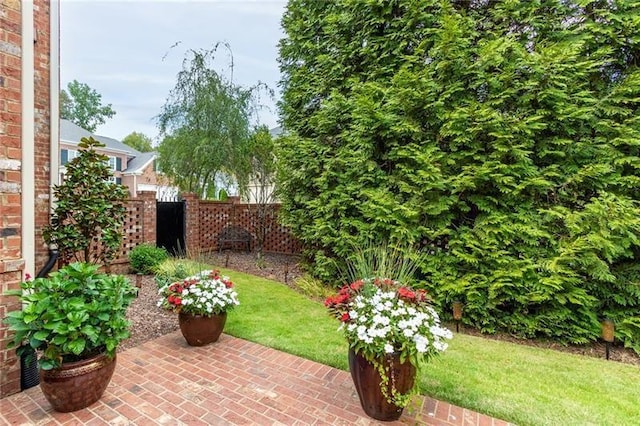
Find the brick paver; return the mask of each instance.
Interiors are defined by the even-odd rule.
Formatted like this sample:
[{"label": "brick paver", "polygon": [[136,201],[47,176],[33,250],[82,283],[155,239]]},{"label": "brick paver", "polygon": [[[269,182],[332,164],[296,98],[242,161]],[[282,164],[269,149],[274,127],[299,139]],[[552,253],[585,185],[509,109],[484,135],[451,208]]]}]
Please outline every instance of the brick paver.
[{"label": "brick paver", "polygon": [[507,426],[508,423],[427,397],[416,397],[398,422],[378,422],[368,417],[361,408],[349,373],[223,334],[218,342],[202,347],[189,347],[178,330],[118,354],[117,367],[111,382],[102,399],[88,408],[71,413],[57,413],[52,410],[38,386],[0,400],[0,424],[17,425],[243,425],[402,425],[484,425]]}]

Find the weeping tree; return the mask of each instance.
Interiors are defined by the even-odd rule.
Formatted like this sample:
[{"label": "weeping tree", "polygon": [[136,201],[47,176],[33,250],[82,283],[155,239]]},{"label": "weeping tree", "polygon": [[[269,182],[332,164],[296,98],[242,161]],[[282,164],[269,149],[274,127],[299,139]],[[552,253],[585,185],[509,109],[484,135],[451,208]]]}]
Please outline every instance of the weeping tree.
[{"label": "weeping tree", "polygon": [[636,0],[542,0],[520,1],[466,0],[396,0],[385,2],[339,0],[328,2],[290,1],[282,21],[285,35],[279,46],[283,96],[280,105],[282,121],[290,134],[278,142],[280,196],[283,220],[305,244],[315,274],[329,281],[336,278],[336,269],[350,254],[350,247],[363,241],[399,240],[428,253],[420,268],[425,284],[446,312],[457,297],[465,302],[465,322],[486,332],[505,331],[523,337],[548,336],[563,342],[583,343],[599,337],[599,321],[606,316],[616,320],[617,337],[640,351],[640,117],[640,3]]},{"label": "weeping tree", "polygon": [[[184,58],[182,69],[178,74],[176,85],[171,91],[157,119],[163,139],[158,148],[160,168],[184,191],[192,192],[204,197],[216,190],[216,183],[227,179],[245,183],[248,146],[251,133],[251,123],[258,109],[258,94],[264,86],[259,84],[247,89],[233,82],[233,60],[229,45],[218,43],[210,50],[189,50]],[[229,77],[215,70],[215,56],[220,46],[226,48],[231,58]]]}]

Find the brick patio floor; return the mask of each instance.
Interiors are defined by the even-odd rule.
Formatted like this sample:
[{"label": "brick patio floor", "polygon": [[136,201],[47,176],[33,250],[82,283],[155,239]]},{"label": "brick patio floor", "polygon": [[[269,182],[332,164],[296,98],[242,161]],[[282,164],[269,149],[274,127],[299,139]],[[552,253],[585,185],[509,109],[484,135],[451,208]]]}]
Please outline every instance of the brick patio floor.
[{"label": "brick patio floor", "polygon": [[38,386],[0,400],[0,424],[21,425],[237,425],[245,424],[266,425],[365,425],[388,424],[506,426],[508,423],[430,398],[416,397],[414,407],[407,407],[399,422],[378,422],[366,416],[361,408],[349,373],[224,334],[216,343],[201,347],[189,347],[178,330],[118,354],[117,366],[113,378],[102,399],[88,408],[71,413],[53,412]]}]

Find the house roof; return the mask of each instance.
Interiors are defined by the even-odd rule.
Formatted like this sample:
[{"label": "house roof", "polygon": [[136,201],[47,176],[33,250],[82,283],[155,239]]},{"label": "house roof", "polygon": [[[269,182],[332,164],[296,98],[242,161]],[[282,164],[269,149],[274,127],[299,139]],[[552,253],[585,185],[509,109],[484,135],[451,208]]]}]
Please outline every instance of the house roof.
[{"label": "house roof", "polygon": [[129,160],[127,164],[126,170],[123,172],[126,174],[135,174],[140,173],[157,157],[157,153],[152,151],[152,152],[139,153],[136,157]]},{"label": "house roof", "polygon": [[117,140],[109,137],[99,135],[92,133],[85,129],[66,119],[60,119],[60,139],[64,142],[77,145],[83,137],[91,137],[105,144],[105,150],[118,151],[116,152],[125,153],[131,157],[136,157],[142,153]]},{"label": "house roof", "polygon": [[279,136],[283,133],[283,130],[281,126],[279,126],[269,130],[269,132],[272,138],[275,138]]}]

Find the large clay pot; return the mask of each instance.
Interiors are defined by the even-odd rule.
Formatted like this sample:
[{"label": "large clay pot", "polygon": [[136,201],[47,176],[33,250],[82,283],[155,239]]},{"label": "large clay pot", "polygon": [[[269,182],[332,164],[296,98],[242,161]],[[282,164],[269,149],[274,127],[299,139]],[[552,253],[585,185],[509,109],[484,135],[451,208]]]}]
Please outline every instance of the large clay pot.
[{"label": "large clay pot", "polygon": [[[386,421],[391,421],[399,419],[403,411],[403,407],[388,402],[381,388],[382,380],[376,366],[351,348],[349,354],[349,365],[351,374],[363,409],[367,415],[377,420]],[[392,385],[399,392],[403,394],[408,392],[413,386],[416,374],[416,369],[408,360],[401,364],[399,354],[389,354],[377,361],[383,363],[389,375],[389,382],[386,387],[388,396],[392,394]]]},{"label": "large clay pot", "polygon": [[41,390],[55,411],[64,412],[75,411],[87,407],[100,399],[109,384],[116,365],[116,356],[109,358],[104,354],[100,354],[91,358],[75,362],[63,363],[61,367],[50,370],[40,370],[39,374]]},{"label": "large clay pot", "polygon": [[189,345],[194,346],[202,346],[217,341],[223,330],[226,322],[227,312],[217,315],[207,316],[190,314],[181,312],[179,315],[179,323],[181,332]]}]

